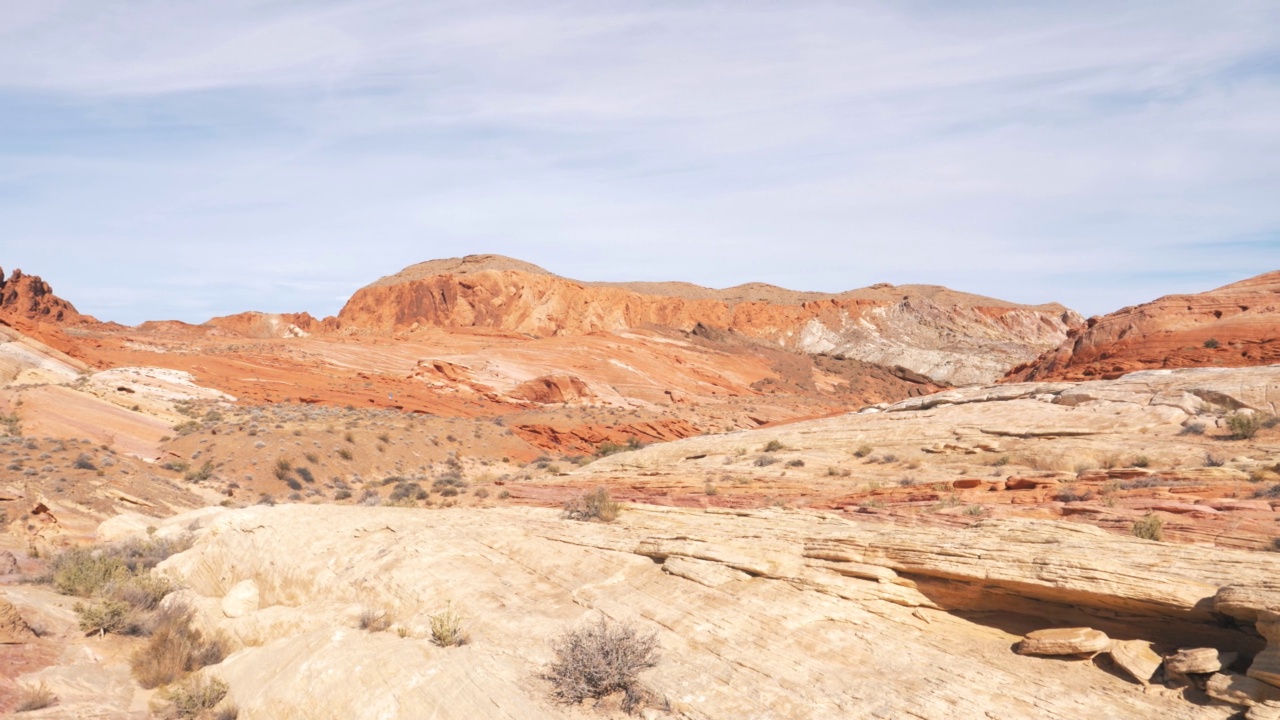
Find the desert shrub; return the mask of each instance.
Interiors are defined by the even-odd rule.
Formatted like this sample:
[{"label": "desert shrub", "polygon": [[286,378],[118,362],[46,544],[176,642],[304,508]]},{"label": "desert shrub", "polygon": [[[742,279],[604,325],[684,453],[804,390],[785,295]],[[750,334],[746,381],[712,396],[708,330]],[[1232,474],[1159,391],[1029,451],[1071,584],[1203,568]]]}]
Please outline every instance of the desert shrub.
[{"label": "desert shrub", "polygon": [[598,445],[594,454],[598,457],[603,457],[622,452],[626,450],[626,446],[610,441],[606,441]]},{"label": "desert shrub", "polygon": [[311,452],[304,453],[304,457],[309,463],[314,464],[318,464],[319,460],[318,454]]},{"label": "desert shrub", "polygon": [[1094,496],[1093,491],[1086,491],[1082,493],[1075,487],[1069,487],[1062,490],[1056,494],[1055,500],[1066,503],[1092,500]]},{"label": "desert shrub", "polygon": [[166,577],[145,572],[122,579],[114,581],[103,590],[103,595],[113,600],[120,601],[137,610],[148,611],[156,609],[162,599],[175,589],[172,583]]},{"label": "desert shrub", "polygon": [[433,643],[442,647],[458,646],[466,643],[468,639],[464,626],[465,617],[449,604],[444,611],[430,617],[431,637]]},{"label": "desert shrub", "polygon": [[871,454],[875,450],[871,445],[863,444],[854,451],[854,456],[858,458],[863,458]]},{"label": "desert shrub", "polygon": [[389,502],[398,502],[408,500],[425,500],[428,496],[428,492],[419,485],[419,483],[411,481],[404,481],[397,484],[388,496]]},{"label": "desert shrub", "polygon": [[965,515],[977,517],[985,515],[989,510],[984,506],[975,504],[966,507],[964,511]]},{"label": "desert shrub", "polygon": [[1253,498],[1275,498],[1280,497],[1280,483],[1274,484],[1267,488],[1260,488],[1253,493]]},{"label": "desert shrub", "polygon": [[343,488],[335,490],[333,497],[337,501],[348,499],[352,497],[352,492],[348,489]]},{"label": "desert shrub", "polygon": [[852,475],[851,470],[844,468],[839,468],[832,466],[827,468],[826,475],[833,477],[848,477]]},{"label": "desert shrub", "polygon": [[353,453],[349,449],[345,448],[339,448],[336,453],[341,459],[349,461],[353,458]]},{"label": "desert shrub", "polygon": [[130,634],[137,632],[138,622],[135,614],[127,603],[112,599],[108,599],[99,602],[89,603],[76,603],[73,608],[78,618],[79,628],[87,634],[105,635],[106,633],[123,634]]},{"label": "desert shrub", "polygon": [[194,420],[190,420],[177,425],[172,428],[177,434],[184,436],[189,434],[200,428],[200,423]]},{"label": "desert shrub", "polygon": [[1006,455],[1000,455],[992,464],[996,467],[1002,467],[1008,465],[1011,461],[1010,456]]},{"label": "desert shrub", "polygon": [[161,609],[156,616],[154,628],[146,645],[135,652],[130,661],[133,677],[145,688],[152,688],[171,683],[185,675],[207,665],[220,662],[228,653],[228,642],[220,634],[208,638],[191,624],[192,610],[185,605],[175,604]]},{"label": "desert shrub", "polygon": [[786,462],[786,467],[805,467],[805,462],[801,459],[794,459]]},{"label": "desert shrub", "polygon": [[589,698],[599,699],[617,692],[624,693],[623,706],[629,713],[642,703],[644,694],[638,684],[639,673],[656,665],[659,659],[656,633],[640,634],[629,624],[616,623],[603,619],[569,631],[554,641],[552,646],[556,657],[545,676],[552,683],[555,699],[568,704],[575,704]]},{"label": "desert shrub", "polygon": [[201,675],[193,675],[161,693],[161,697],[170,704],[170,717],[184,720],[198,718],[213,710],[225,697],[229,689],[227,684],[222,680]]},{"label": "desert shrub", "polygon": [[293,468],[291,461],[289,459],[281,457],[276,460],[273,470],[275,477],[280,480],[286,480]]},{"label": "desert shrub", "polygon": [[563,510],[563,516],[569,519],[583,521],[598,520],[602,522],[611,522],[616,520],[621,511],[621,504],[612,500],[609,491],[603,487],[599,487],[593,490],[566,501]]},{"label": "desert shrub", "polygon": [[1150,464],[1150,460],[1146,455],[1141,455],[1134,459],[1133,466],[1139,468],[1148,468]]},{"label": "desert shrub", "polygon": [[1203,342],[1203,347],[1209,349],[1215,349],[1220,347],[1220,342],[1215,338],[1209,338]]},{"label": "desert shrub", "polygon": [[1206,452],[1204,459],[1204,465],[1207,467],[1220,467],[1224,465],[1227,459],[1215,456],[1210,453]]},{"label": "desert shrub", "polygon": [[776,440],[771,440],[762,448],[762,452],[769,453],[779,451],[785,449],[784,444],[775,439]]},{"label": "desert shrub", "polygon": [[50,565],[52,583],[56,591],[62,594],[80,597],[90,597],[111,582],[126,577],[129,572],[122,559],[113,554],[98,552],[88,548],[75,548],[62,552],[53,558]]},{"label": "desert shrub", "polygon": [[89,470],[96,470],[97,468],[90,457],[84,453],[80,453],[75,459],[72,464],[72,467],[76,469]]},{"label": "desert shrub", "polygon": [[489,491],[485,488],[481,487],[476,489],[472,494],[478,498],[483,499],[489,497]]},{"label": "desert shrub", "polygon": [[298,478],[307,483],[314,483],[315,481],[314,475],[310,469],[306,467],[297,467],[294,471]]},{"label": "desert shrub", "polygon": [[1139,538],[1156,541],[1161,541],[1163,538],[1163,520],[1158,516],[1153,513],[1145,516],[1134,523],[1131,529],[1132,535]]},{"label": "desert shrub", "polygon": [[718,489],[712,482],[707,482],[704,487],[704,491],[706,495],[711,496],[718,495]]},{"label": "desert shrub", "polygon": [[184,478],[188,481],[193,482],[202,482],[211,478],[215,467],[211,461],[206,461],[198,469],[189,471],[184,474]]},{"label": "desert shrub", "polygon": [[[292,477],[285,477],[284,481],[286,485],[290,490],[297,491],[301,491],[302,485],[297,480]],[[297,495],[296,491],[294,494]]]},{"label": "desert shrub", "polygon": [[1194,421],[1186,424],[1179,433],[1181,435],[1203,435],[1206,430],[1206,423],[1199,421]]},{"label": "desert shrub", "polygon": [[0,416],[0,426],[3,426],[8,436],[19,437],[22,435],[20,418],[15,414]]},{"label": "desert shrub", "polygon": [[14,709],[15,713],[29,712],[54,706],[59,700],[43,680],[38,686],[22,686],[18,693],[18,702]]},{"label": "desert shrub", "polygon": [[1227,426],[1230,431],[1230,438],[1238,440],[1252,439],[1263,425],[1263,418],[1257,413],[1234,413],[1226,419]]},{"label": "desert shrub", "polygon": [[385,611],[369,608],[364,608],[359,617],[359,627],[363,630],[371,632],[382,632],[389,628],[391,624],[391,618]]},{"label": "desert shrub", "polygon": [[767,467],[780,461],[777,458],[770,455],[759,455],[753,462],[754,465],[758,467]]}]

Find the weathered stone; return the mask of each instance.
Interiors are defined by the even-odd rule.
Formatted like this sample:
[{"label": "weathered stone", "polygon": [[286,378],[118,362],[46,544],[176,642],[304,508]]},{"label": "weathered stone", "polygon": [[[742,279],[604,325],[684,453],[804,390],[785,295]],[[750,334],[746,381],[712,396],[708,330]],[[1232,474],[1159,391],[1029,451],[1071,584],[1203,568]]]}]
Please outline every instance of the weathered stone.
[{"label": "weathered stone", "polygon": [[1032,632],[1026,635],[1016,648],[1018,653],[1026,655],[1090,655],[1105,651],[1110,646],[1110,640],[1105,633],[1089,628],[1051,628]]},{"label": "weathered stone", "polygon": [[1139,640],[1131,640],[1127,641],[1113,640],[1110,647],[1110,654],[1115,664],[1144,685],[1149,683],[1159,669],[1163,661],[1160,655],[1155,652],[1150,642]]},{"label": "weathered stone", "polygon": [[1255,622],[1262,610],[1280,610],[1280,586],[1263,584],[1265,585],[1229,585],[1220,588],[1214,596],[1214,611],[1245,621]]},{"label": "weathered stone", "polygon": [[28,642],[35,639],[35,634],[19,612],[7,599],[0,598],[0,644],[11,644]]},{"label": "weathered stone", "polygon": [[1248,676],[1280,688],[1280,613],[1265,609],[1259,611],[1256,624],[1257,631],[1267,640],[1267,648],[1256,656],[1247,672]]},{"label": "weathered stone", "polygon": [[1246,720],[1280,720],[1280,700],[1268,700],[1251,707],[1245,716]]},{"label": "weathered stone", "polygon": [[221,600],[221,609],[224,616],[230,618],[238,618],[257,611],[260,604],[260,594],[258,586],[253,579],[246,579],[233,586]]},{"label": "weathered stone", "polygon": [[1239,655],[1234,652],[1222,652],[1213,648],[1186,648],[1165,659],[1166,668],[1174,672],[1186,674],[1198,674],[1215,673],[1230,665]]},{"label": "weathered stone", "polygon": [[1256,679],[1233,673],[1216,673],[1207,680],[1205,691],[1213,698],[1235,705],[1251,706],[1265,701],[1274,700],[1280,701],[1280,689]]},{"label": "weathered stone", "polygon": [[0,575],[7,575],[16,574],[20,571],[17,559],[12,552],[6,551],[0,552]]}]

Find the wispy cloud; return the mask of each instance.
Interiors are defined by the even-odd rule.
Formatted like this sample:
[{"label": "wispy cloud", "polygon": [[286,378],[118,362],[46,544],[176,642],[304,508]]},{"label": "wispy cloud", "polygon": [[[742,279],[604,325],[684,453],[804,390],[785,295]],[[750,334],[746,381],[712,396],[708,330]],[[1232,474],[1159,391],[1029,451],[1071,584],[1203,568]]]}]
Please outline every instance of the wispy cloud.
[{"label": "wispy cloud", "polygon": [[584,279],[681,279],[719,286],[761,280],[806,289],[838,290],[878,282],[932,282],[1025,302],[1057,300],[1092,314],[1171,292],[1200,290],[1280,265],[1273,238],[1280,227],[1280,6],[1270,2],[1005,3],[435,2],[378,1],[174,3],[67,0],[19,4],[0,15],[0,262],[42,274],[85,311],[129,322],[173,314],[189,321],[246,309],[336,311],[345,292],[414,261],[473,252],[502,252]]}]

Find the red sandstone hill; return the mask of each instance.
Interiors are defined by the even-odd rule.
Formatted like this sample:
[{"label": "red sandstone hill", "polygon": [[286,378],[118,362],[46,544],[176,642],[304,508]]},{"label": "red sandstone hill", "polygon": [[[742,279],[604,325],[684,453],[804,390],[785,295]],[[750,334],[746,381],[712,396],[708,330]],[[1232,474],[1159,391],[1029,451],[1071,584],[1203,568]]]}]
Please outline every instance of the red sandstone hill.
[{"label": "red sandstone hill", "polygon": [[586,283],[563,278],[527,263],[495,255],[478,255],[418,264],[357,290],[337,317],[343,331],[391,334],[426,327],[475,327],[517,332],[535,336],[582,335],[655,325],[689,332],[699,325],[728,331],[790,350],[846,357],[890,368],[899,366],[937,382],[959,384],[994,381],[1010,368],[1061,342],[1083,318],[1058,304],[1027,306],[931,286],[895,286],[884,284],[838,294],[796,292],[756,282],[719,291],[685,283]]},{"label": "red sandstone hill", "polygon": [[14,328],[23,334],[79,359],[84,358],[77,344],[62,331],[63,326],[97,322],[91,317],[80,314],[72,304],[54,294],[50,285],[37,276],[27,275],[17,268],[6,280],[5,272],[0,267],[0,323]]},{"label": "red sandstone hill", "polygon": [[1108,378],[1141,369],[1197,367],[1235,367],[1280,363],[1280,271],[1274,271],[1203,293],[1166,296],[1142,305],[1127,307],[1102,317],[1090,318],[1085,328],[1039,358],[1010,372],[1007,379],[1019,381],[1044,379],[1073,380]]}]

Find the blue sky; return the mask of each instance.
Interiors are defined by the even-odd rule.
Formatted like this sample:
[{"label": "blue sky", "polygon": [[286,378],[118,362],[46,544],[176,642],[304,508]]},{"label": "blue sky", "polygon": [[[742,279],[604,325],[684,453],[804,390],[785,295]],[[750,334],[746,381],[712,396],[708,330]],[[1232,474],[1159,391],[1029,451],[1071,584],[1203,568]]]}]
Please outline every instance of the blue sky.
[{"label": "blue sky", "polygon": [[1058,301],[1091,315],[1175,292],[1200,291],[1280,267],[1280,4],[1273,2],[806,2],[468,1],[149,2],[0,0],[0,266],[40,274],[83,312],[127,323],[166,318],[194,321],[249,309],[334,314],[355,288],[417,261],[485,252],[508,254],[582,280],[686,280],[717,287],[759,280],[797,289],[836,291],[882,282],[939,284],[1022,302]]}]

